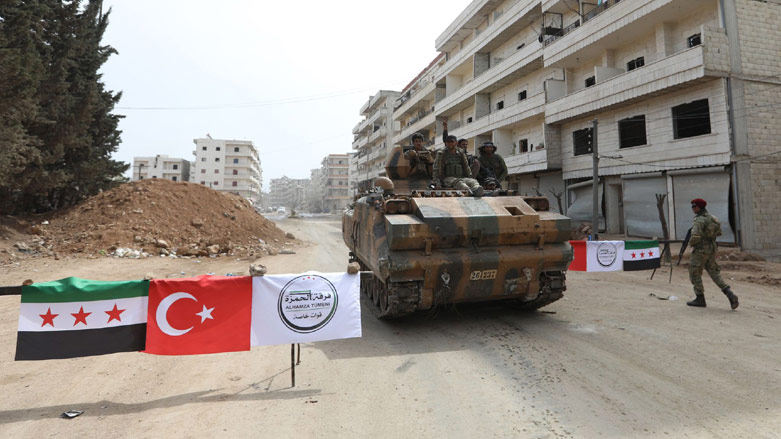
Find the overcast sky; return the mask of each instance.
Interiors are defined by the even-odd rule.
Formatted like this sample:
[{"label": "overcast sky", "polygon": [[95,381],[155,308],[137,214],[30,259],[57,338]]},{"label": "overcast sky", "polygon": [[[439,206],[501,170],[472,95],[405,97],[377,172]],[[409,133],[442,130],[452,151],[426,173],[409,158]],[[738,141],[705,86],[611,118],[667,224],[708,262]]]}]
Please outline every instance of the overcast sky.
[{"label": "overcast sky", "polygon": [[283,176],[308,179],[311,168],[318,168],[324,155],[351,151],[352,127],[360,120],[359,111],[364,102],[379,89],[400,90],[436,57],[435,40],[468,4],[469,0],[397,0],[393,1],[351,0],[286,2],[263,0],[186,1],[104,0],[104,10],[111,8],[110,23],[103,41],[119,51],[103,66],[104,80],[109,90],[124,92],[116,113],[126,115],[120,124],[123,140],[114,158],[131,163],[133,157],[161,154],[193,160],[194,139],[211,134],[212,138],[250,140],[259,148],[264,181],[263,190],[267,192],[269,179]]}]

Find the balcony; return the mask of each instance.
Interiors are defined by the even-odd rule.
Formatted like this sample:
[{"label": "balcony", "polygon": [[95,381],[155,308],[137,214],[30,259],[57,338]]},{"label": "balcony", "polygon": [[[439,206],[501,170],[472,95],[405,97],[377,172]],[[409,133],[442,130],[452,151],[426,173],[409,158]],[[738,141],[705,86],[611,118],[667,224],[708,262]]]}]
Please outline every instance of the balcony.
[{"label": "balcony", "polygon": [[648,64],[643,67],[611,77],[592,86],[553,100],[545,106],[546,123],[560,123],[571,119],[588,116],[594,113],[624,106],[649,97],[670,93],[713,78],[728,76],[729,68],[729,54],[727,50],[726,34],[717,30],[711,30],[703,27],[703,43],[718,45],[720,50],[711,50],[708,46],[702,45],[690,48]]},{"label": "balcony", "polygon": [[423,117],[417,120],[403,129],[398,139],[402,140],[407,138],[416,132],[420,131],[425,128],[435,124],[436,122],[436,117],[434,112],[430,112]]},{"label": "balcony", "polygon": [[455,112],[473,105],[469,99],[478,93],[489,93],[499,89],[522,77],[542,68],[542,54],[541,45],[535,41],[484,72],[436,104],[436,110],[438,114]]},{"label": "balcony", "polygon": [[674,22],[681,17],[685,17],[713,4],[710,0],[688,0],[684,1],[666,0],[642,0],[622,1],[610,0],[605,4],[586,11],[580,26],[573,29],[565,35],[548,42],[545,47],[545,66],[573,68],[577,66],[579,60],[595,59],[601,56],[605,50],[609,50],[633,40],[638,36],[654,32],[657,23]]},{"label": "balcony", "polygon": [[368,137],[366,136],[360,136],[359,138],[355,140],[352,144],[353,149],[358,150],[364,147],[368,142]]},{"label": "balcony", "polygon": [[385,126],[381,126],[369,136],[368,141],[370,144],[386,134],[387,133],[387,129]]},{"label": "balcony", "polygon": [[429,100],[433,102],[436,89],[436,84],[428,80],[421,80],[421,82],[428,82],[423,87],[418,89],[415,93],[400,106],[394,110],[394,119],[398,119],[406,115],[415,110],[421,100]]},{"label": "balcony", "polygon": [[508,125],[513,124],[544,113],[545,109],[545,93],[538,93],[538,94],[494,112],[488,115],[478,119],[471,123],[462,125],[458,128],[454,129],[449,133],[461,138],[470,138]]},{"label": "balcony", "polygon": [[503,0],[473,0],[436,40],[435,45],[438,51],[445,52],[452,50],[457,44],[469,35],[484,21],[487,15],[501,4]]},{"label": "balcony", "polygon": [[520,153],[504,157],[508,170],[508,175],[517,174],[524,174],[548,170],[561,168],[561,155],[553,153],[553,150],[544,148],[542,149],[524,153]]},{"label": "balcony", "polygon": [[[502,44],[539,18],[538,1],[520,0],[508,9],[489,26],[447,61],[438,72],[435,82],[440,82],[444,76],[469,60],[472,55],[477,52],[489,52]],[[481,22],[485,17],[480,17]]]}]

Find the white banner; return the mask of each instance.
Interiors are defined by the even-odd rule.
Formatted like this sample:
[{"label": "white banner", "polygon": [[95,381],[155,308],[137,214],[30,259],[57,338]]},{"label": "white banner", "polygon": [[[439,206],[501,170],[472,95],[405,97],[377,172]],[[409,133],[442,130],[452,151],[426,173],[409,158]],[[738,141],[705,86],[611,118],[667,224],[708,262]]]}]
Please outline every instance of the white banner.
[{"label": "white banner", "polygon": [[587,271],[594,272],[623,271],[623,263],[624,241],[587,241]]},{"label": "white banner", "polygon": [[343,273],[326,273],[309,272],[301,275],[267,275],[253,278],[251,336],[251,345],[256,346],[312,342],[355,337],[361,337],[360,284],[360,276]]}]

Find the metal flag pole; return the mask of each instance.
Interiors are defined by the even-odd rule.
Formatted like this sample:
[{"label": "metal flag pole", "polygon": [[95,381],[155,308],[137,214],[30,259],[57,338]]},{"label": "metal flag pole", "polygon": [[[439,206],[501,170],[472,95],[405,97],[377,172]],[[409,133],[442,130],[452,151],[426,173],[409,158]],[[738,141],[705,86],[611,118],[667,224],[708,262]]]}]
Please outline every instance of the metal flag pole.
[{"label": "metal flag pole", "polygon": [[295,344],[291,344],[291,380],[292,382],[291,387],[295,387],[295,364],[296,366],[295,359]]}]

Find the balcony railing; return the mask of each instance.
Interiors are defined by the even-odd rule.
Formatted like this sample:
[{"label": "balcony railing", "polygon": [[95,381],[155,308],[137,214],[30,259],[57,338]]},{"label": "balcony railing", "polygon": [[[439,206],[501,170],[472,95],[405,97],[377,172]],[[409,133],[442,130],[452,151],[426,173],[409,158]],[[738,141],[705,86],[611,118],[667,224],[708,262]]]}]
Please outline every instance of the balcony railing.
[{"label": "balcony railing", "polygon": [[543,40],[543,47],[546,47],[564,36],[580,26],[580,20],[578,20],[557,32],[554,33]]}]

